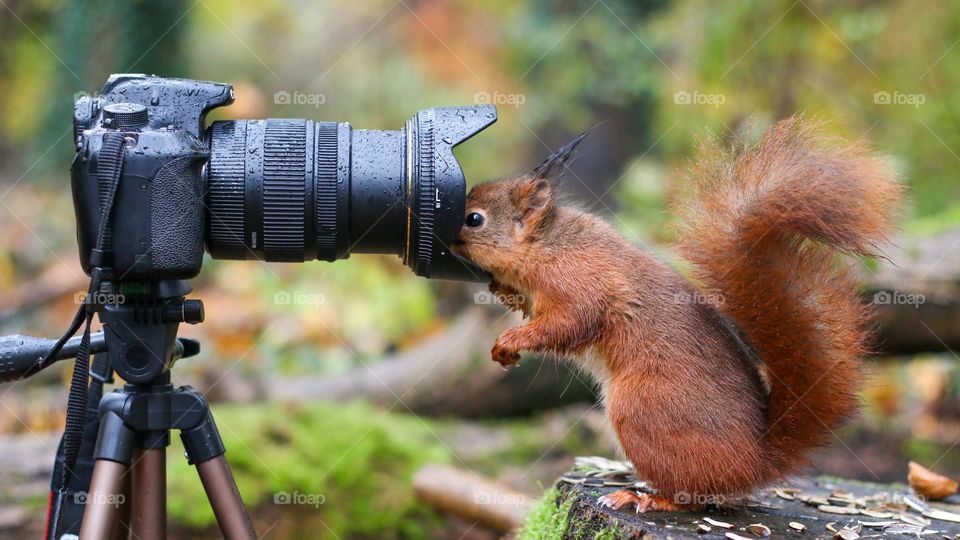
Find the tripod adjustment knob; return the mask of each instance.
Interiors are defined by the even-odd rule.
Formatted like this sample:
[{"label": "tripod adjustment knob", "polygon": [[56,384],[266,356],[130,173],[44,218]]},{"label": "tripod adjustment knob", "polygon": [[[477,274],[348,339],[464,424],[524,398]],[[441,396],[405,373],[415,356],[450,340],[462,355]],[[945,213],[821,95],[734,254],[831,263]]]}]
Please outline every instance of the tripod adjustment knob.
[{"label": "tripod adjustment knob", "polygon": [[183,322],[189,324],[195,324],[203,322],[204,318],[204,308],[201,300],[193,299],[188,299],[180,301],[168,303],[166,307],[166,317],[168,321],[172,321]]}]

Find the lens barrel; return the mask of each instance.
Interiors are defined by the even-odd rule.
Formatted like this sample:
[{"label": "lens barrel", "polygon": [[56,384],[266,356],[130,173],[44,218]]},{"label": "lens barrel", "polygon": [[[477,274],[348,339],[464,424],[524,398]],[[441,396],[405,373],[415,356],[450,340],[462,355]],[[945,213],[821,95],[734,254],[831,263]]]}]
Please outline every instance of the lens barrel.
[{"label": "lens barrel", "polygon": [[[208,249],[214,258],[235,259],[257,259],[282,262],[299,262],[316,259],[331,261],[346,256],[346,235],[337,235],[338,210],[348,191],[349,154],[339,160],[337,131],[343,127],[349,137],[349,125],[296,119],[269,119],[214,122],[210,130],[211,157],[207,172],[209,218],[208,223]],[[344,173],[339,179],[338,170]]]},{"label": "lens barrel", "polygon": [[485,273],[448,250],[464,219],[465,180],[451,149],[496,120],[496,110],[490,106],[431,108],[417,113],[400,131],[354,130],[349,124],[296,119],[239,120],[214,122],[207,132],[212,156],[207,166],[208,209],[207,246],[213,258],[297,262],[315,259],[330,261],[348,257],[350,253],[390,253],[399,255],[418,275],[442,279],[485,280]]}]

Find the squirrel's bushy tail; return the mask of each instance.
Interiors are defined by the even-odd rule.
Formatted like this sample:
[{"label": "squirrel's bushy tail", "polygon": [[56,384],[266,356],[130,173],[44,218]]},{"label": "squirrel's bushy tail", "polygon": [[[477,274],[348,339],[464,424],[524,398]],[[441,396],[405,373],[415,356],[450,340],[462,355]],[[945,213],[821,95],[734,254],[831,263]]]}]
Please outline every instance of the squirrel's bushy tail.
[{"label": "squirrel's bushy tail", "polygon": [[694,268],[694,275],[719,302],[717,307],[740,327],[765,364],[771,382],[768,420],[762,443],[773,469],[767,473],[777,477],[797,471],[807,450],[829,441],[831,430],[856,409],[861,356],[867,353],[868,314],[847,268],[837,253],[869,255],[891,230],[902,191],[886,161],[861,146],[825,137],[817,124],[794,117],[774,125],[758,145],[725,150],[717,143],[705,143],[692,170],[694,194],[681,209],[680,250]]}]

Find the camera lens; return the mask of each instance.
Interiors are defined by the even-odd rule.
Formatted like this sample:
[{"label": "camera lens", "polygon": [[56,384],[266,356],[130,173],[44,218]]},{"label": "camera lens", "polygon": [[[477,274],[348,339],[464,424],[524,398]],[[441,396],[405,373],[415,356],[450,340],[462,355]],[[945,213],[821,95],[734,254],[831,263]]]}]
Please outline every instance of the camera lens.
[{"label": "camera lens", "polygon": [[207,166],[207,246],[213,258],[296,262],[316,259],[330,261],[347,257],[352,253],[390,253],[399,255],[418,275],[431,278],[473,280],[485,279],[483,272],[448,250],[464,219],[465,179],[451,149],[496,120],[496,110],[490,106],[431,108],[417,113],[400,131],[354,130],[349,124],[298,119],[239,120],[214,122],[207,132],[212,156]]}]

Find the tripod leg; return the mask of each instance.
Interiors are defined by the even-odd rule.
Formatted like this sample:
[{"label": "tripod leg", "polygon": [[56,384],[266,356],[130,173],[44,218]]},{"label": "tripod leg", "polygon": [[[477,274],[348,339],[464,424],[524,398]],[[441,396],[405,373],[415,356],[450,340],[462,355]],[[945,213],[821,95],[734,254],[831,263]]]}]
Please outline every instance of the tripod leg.
[{"label": "tripod leg", "polygon": [[96,460],[87,500],[87,505],[81,525],[80,537],[86,540],[109,540],[119,515],[118,509],[122,500],[120,496],[124,490],[124,477],[131,460],[135,432],[126,426],[121,418],[108,409],[102,416],[96,451]]},{"label": "tripod leg", "polygon": [[113,528],[112,540],[129,540],[130,526],[130,518],[133,504],[131,496],[131,477],[130,470],[128,467],[123,476],[121,491],[122,496],[119,500],[119,507],[117,511],[117,516],[116,523]]},{"label": "tripod leg", "polygon": [[179,431],[189,462],[197,466],[197,473],[209,500],[224,538],[228,540],[255,539],[257,535],[240,495],[237,485],[226,459],[222,456],[226,451],[207,401],[192,388],[184,391],[194,399],[195,406],[204,410],[204,414],[193,427]]},{"label": "tripod leg", "polygon": [[181,430],[181,436],[186,454],[190,463],[195,464],[202,483],[213,510],[222,533],[227,540],[252,539],[258,538],[245,508],[231,471],[224,457],[225,448],[206,400],[191,388],[184,392],[191,396],[198,407],[204,410],[204,415],[196,424],[188,429]]},{"label": "tripod leg", "polygon": [[226,540],[257,539],[256,533],[244,506],[231,471],[223,454],[195,465],[223,535]]},{"label": "tripod leg", "polygon": [[131,526],[132,538],[143,540],[164,540],[166,536],[166,451],[163,447],[140,450],[136,451],[131,469],[132,477],[132,491],[135,497],[131,518]]},{"label": "tripod leg", "polygon": [[107,460],[98,460],[95,465],[90,487],[90,491],[87,495],[87,505],[81,525],[80,537],[86,540],[110,540],[117,517],[117,495],[123,491],[123,480],[126,470],[125,464]]}]

